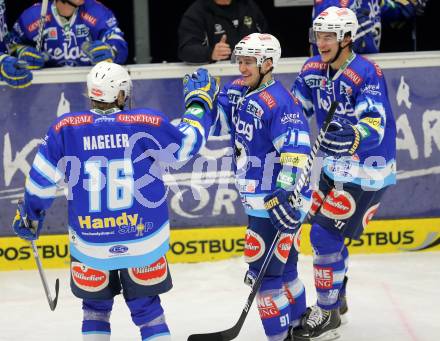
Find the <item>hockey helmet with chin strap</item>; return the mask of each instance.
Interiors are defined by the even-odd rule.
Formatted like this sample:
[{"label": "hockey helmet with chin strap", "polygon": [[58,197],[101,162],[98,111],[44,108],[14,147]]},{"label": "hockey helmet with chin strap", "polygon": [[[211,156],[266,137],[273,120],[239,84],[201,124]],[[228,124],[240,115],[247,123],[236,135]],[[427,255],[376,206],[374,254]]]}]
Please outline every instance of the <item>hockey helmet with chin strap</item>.
[{"label": "hockey helmet with chin strap", "polygon": [[88,97],[95,101],[106,103],[112,103],[116,101],[121,90],[124,92],[124,98],[125,102],[131,95],[132,85],[131,77],[125,68],[118,64],[104,61],[97,64],[92,68],[87,77],[87,81]]},{"label": "hockey helmet with chin strap", "polygon": [[347,8],[340,8],[335,6],[331,6],[326,9],[319,14],[314,20],[312,29],[310,33],[310,40],[312,43],[316,43],[316,32],[331,32],[336,33],[336,38],[338,42],[342,41],[348,32],[351,36],[351,40],[354,41],[355,39],[359,24],[355,13],[351,9]]},{"label": "hockey helmet with chin strap", "polygon": [[233,56],[232,60],[235,61],[238,56],[248,56],[255,57],[257,62],[257,66],[260,68],[264,61],[270,58],[272,59],[273,67],[276,66],[281,56],[281,47],[279,42],[277,38],[272,35],[268,34],[256,33],[252,33],[241,40],[235,47],[233,52]]}]

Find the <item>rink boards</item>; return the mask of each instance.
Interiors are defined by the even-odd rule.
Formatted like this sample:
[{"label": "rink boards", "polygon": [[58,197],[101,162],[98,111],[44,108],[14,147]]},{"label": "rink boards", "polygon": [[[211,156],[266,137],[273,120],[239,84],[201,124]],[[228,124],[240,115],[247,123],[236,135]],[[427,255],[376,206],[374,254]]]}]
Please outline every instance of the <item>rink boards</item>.
[{"label": "rink boards", "polygon": [[[440,217],[440,132],[440,104],[438,93],[440,86],[440,51],[417,53],[382,54],[371,57],[383,68],[397,128],[397,171],[398,185],[391,188],[385,193],[381,207],[377,212],[376,219],[390,219]],[[23,196],[24,182],[42,138],[53,120],[65,112],[84,110],[90,106],[85,95],[85,77],[90,68],[81,67],[44,70],[35,73],[34,84],[30,87],[19,91],[0,85],[0,151],[3,156],[0,161],[0,236],[10,236],[12,232],[10,226],[17,200]],[[199,156],[162,176],[170,189],[167,199],[170,207],[170,226],[180,228],[192,228],[200,226],[203,220],[203,226],[244,226],[247,222],[231,169],[231,152],[229,136],[211,138]],[[176,123],[183,112],[182,76],[186,73],[195,71],[196,66],[177,64],[132,65],[128,67],[134,80],[134,99],[136,107],[142,106],[160,109]],[[60,190],[57,198],[45,218],[45,234],[62,234],[67,232],[66,206],[67,202]],[[289,89],[306,58],[289,58],[280,60],[275,77]],[[221,77],[223,84],[238,76],[237,65],[217,63],[206,66],[212,73]]]},{"label": "rink boards", "polygon": [[[398,252],[405,253],[419,251],[440,251],[440,218],[433,219],[418,219],[384,220],[372,221],[359,241],[346,241],[351,254],[393,253]],[[244,248],[245,227],[216,227],[212,228],[201,228],[172,230],[170,248],[167,257],[171,263],[184,262],[199,262],[220,260],[242,255]],[[31,269],[36,268],[29,243],[15,237],[0,238],[0,271]],[[44,267],[49,268],[59,268],[68,267],[69,261],[68,240],[67,235],[47,235],[41,237],[37,243],[40,254]],[[301,237],[300,246],[302,254],[311,255],[311,250],[309,237],[310,225],[304,225]]]}]

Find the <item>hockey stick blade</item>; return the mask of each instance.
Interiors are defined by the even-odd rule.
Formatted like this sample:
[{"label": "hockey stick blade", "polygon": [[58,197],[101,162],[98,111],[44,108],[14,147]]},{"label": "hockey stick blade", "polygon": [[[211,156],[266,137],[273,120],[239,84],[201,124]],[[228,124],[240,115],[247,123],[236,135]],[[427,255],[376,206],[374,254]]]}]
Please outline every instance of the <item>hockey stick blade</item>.
[{"label": "hockey stick blade", "polygon": [[188,337],[188,341],[215,341],[232,340],[236,337],[235,336],[231,337],[229,334],[225,334],[230,330],[226,330],[228,331],[210,333],[206,334],[195,334],[191,335]]},{"label": "hockey stick blade", "polygon": [[[55,297],[53,300],[48,286],[47,281],[38,252],[38,250],[34,240],[30,240],[35,261],[39,272],[40,278],[42,282],[46,297],[51,311],[54,311],[57,305],[59,290],[59,278],[56,279],[55,288]],[[23,205],[23,200],[20,199],[18,202],[18,209],[20,213],[21,218],[26,228],[30,228]]]},{"label": "hockey stick blade", "polygon": [[238,335],[243,325],[246,318],[251,305],[257,292],[258,291],[253,288],[247,300],[245,307],[242,312],[239,319],[236,324],[232,327],[228,329],[223,331],[210,333],[200,334],[193,334],[188,337],[188,341],[229,341],[235,339]]},{"label": "hockey stick blade", "polygon": [[55,284],[55,298],[53,300],[49,300],[49,304],[51,311],[54,311],[57,305],[58,300],[59,288],[59,280],[57,277]]}]

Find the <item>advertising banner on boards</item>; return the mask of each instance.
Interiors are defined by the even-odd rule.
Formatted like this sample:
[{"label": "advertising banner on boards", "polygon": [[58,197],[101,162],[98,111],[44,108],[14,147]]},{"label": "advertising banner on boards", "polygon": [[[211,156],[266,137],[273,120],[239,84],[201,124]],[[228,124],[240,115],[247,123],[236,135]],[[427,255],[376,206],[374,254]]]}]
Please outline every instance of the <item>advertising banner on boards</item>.
[{"label": "advertising banner on boards", "polygon": [[[440,67],[417,67],[413,68],[388,68],[384,71],[387,81],[389,94],[397,125],[397,158],[398,184],[387,191],[376,218],[383,219],[434,217],[440,216],[440,139],[440,102],[437,95],[440,88]],[[40,142],[52,121],[65,112],[83,111],[89,108],[89,102],[86,96],[85,83],[58,83],[34,84],[29,88],[18,91],[0,85],[0,148],[2,157],[0,161],[0,236],[13,235],[10,227],[18,198],[23,196],[23,186]],[[211,138],[200,156],[191,162],[179,165],[163,178],[170,187],[168,201],[170,206],[171,226],[177,228],[209,226],[237,226],[247,224],[231,171],[231,151],[229,147],[228,136]],[[182,80],[178,78],[134,80],[134,107],[150,107],[162,111],[172,120],[178,120],[183,111]],[[65,233],[67,221],[66,200],[61,190],[53,206],[47,213],[45,234]],[[284,73],[275,75],[289,89],[297,73]],[[221,78],[223,84],[234,77],[226,76]]]}]

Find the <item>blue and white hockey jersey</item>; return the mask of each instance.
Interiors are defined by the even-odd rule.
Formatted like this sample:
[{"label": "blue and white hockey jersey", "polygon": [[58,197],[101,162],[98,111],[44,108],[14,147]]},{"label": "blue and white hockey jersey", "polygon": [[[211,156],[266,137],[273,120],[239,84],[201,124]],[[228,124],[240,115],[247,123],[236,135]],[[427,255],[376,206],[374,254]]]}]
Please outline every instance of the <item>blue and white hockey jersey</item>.
[{"label": "blue and white hockey jersey", "polygon": [[69,234],[71,256],[92,267],[106,270],[149,265],[164,255],[169,248],[169,222],[166,198],[168,191],[161,178],[167,166],[177,161],[185,160],[196,154],[206,141],[212,121],[210,113],[203,114],[203,110],[187,112],[178,127],[173,126],[163,114],[155,110],[143,108],[134,110],[113,110],[104,114],[97,110],[66,114],[57,119],[50,128],[37,153],[25,185],[25,208],[29,219],[36,219],[40,212],[48,208],[55,197],[58,183],[63,182],[67,185]]},{"label": "blue and white hockey jersey", "polygon": [[[299,101],[290,94],[280,82],[272,80],[253,91],[243,85],[242,79],[236,79],[225,86],[218,96],[218,119],[215,134],[220,135],[230,134],[234,153],[234,168],[237,186],[247,215],[268,218],[268,213],[264,207],[264,197],[277,187],[281,187],[292,190],[293,184],[304,165],[310,152],[310,146],[308,122],[303,113]],[[301,213],[305,216],[311,204],[309,186],[305,186],[301,193],[302,201]]]},{"label": "blue and white hockey jersey", "polygon": [[328,176],[337,181],[355,183],[366,188],[379,189],[396,183],[396,128],[395,121],[388,97],[386,84],[383,73],[377,64],[359,55],[353,53],[348,60],[337,73],[330,69],[328,64],[322,62],[320,56],[315,56],[308,59],[304,65],[292,88],[292,92],[302,103],[307,117],[316,114],[318,126],[321,126],[333,101],[339,102],[334,119],[357,126],[361,136],[361,141],[356,153],[351,157],[343,157],[339,158],[327,157],[324,164],[324,171]]},{"label": "blue and white hockey jersey", "polygon": [[[359,26],[354,44],[353,50],[357,53],[366,54],[379,52],[381,38],[382,24],[383,21],[392,22],[408,20],[416,15],[416,9],[414,3],[415,0],[328,0],[314,0],[314,4],[312,16],[313,21],[322,11],[331,6],[342,7],[349,8],[355,12],[359,22]],[[317,46],[313,46],[313,54],[318,54]]]},{"label": "blue and white hockey jersey", "polygon": [[[81,49],[82,44],[86,41],[102,40],[112,46],[115,51],[115,63],[124,64],[128,55],[128,46],[118,25],[117,20],[111,11],[103,5],[95,0],[85,0],[84,4],[76,9],[71,18],[67,19],[58,14],[54,1],[50,2],[47,14],[44,32],[43,49],[49,56],[49,61],[44,65],[49,66],[82,66],[91,64],[89,59]],[[19,44],[35,46],[38,33],[41,7],[41,3],[37,3],[26,10],[25,10],[14,25],[11,34],[11,44]]]}]

